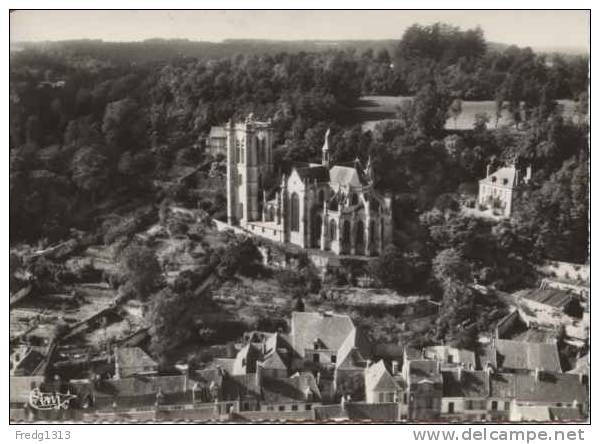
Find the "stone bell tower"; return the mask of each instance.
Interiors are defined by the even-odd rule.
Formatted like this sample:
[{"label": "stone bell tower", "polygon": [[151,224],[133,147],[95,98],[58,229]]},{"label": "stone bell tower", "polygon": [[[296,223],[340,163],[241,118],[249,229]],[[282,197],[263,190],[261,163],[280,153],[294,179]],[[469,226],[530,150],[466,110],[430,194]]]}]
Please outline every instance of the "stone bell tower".
[{"label": "stone bell tower", "polygon": [[264,187],[273,172],[273,160],[272,156],[273,136],[271,121],[261,122],[255,120],[253,114],[249,114],[243,123],[234,123],[230,120],[226,125],[227,141],[227,213],[228,223],[232,225],[243,225],[247,222],[260,220]]}]

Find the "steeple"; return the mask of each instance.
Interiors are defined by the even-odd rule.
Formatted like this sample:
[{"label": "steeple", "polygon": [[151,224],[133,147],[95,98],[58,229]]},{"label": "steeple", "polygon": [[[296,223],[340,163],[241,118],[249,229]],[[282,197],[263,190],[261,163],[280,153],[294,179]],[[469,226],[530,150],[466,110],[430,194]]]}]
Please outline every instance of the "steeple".
[{"label": "steeple", "polygon": [[325,135],[324,143],[322,149],[322,165],[328,167],[329,167],[329,145],[328,141],[330,133],[330,128],[328,128]]}]

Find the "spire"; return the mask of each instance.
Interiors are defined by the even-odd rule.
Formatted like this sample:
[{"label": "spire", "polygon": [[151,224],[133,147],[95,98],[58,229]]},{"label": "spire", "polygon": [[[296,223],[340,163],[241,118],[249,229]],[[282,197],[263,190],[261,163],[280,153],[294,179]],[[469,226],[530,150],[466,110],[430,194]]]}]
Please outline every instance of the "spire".
[{"label": "spire", "polygon": [[328,167],[329,165],[329,144],[330,128],[328,128],[325,134],[324,143],[322,149],[322,165]]}]

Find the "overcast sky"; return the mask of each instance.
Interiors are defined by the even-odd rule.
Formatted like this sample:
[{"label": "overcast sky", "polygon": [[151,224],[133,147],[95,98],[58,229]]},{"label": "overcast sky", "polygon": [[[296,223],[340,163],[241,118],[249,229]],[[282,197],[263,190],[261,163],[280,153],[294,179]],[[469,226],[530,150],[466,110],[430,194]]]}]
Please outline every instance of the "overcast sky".
[{"label": "overcast sky", "polygon": [[559,47],[588,48],[589,16],[587,11],[347,11],[127,11],[13,11],[10,22],[12,41],[58,40],[86,38],[113,41],[132,41],[153,38],[184,38],[192,40],[217,41],[230,38],[284,39],[288,40],[311,39],[399,39],[407,27],[414,23],[426,25],[440,21],[457,25],[464,29],[481,25],[487,40],[538,48]]}]

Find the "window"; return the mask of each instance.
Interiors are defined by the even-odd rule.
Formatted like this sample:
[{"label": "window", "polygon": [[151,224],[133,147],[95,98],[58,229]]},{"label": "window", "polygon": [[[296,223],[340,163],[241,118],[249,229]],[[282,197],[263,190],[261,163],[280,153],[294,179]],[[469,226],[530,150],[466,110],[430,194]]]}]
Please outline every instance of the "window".
[{"label": "window", "polygon": [[336,230],[337,226],[335,220],[331,220],[330,223],[330,238],[332,241],[337,240],[336,237]]},{"label": "window", "polygon": [[426,398],[426,408],[428,409],[432,409],[433,407],[433,399],[431,398]]},{"label": "window", "polygon": [[393,392],[389,392],[387,395],[387,402],[391,402],[389,403],[395,402],[395,393]]},{"label": "window", "polygon": [[239,163],[240,161],[241,156],[240,155],[240,150],[239,141],[236,141],[236,163]]},{"label": "window", "polygon": [[454,412],[454,402],[449,402],[448,405],[448,413],[453,414]]},{"label": "window", "polygon": [[506,410],[510,410],[510,402],[506,401],[505,401],[504,405],[504,409]]},{"label": "window", "polygon": [[319,203],[322,205],[324,201],[324,191],[322,190],[320,190],[318,195],[319,197]]},{"label": "window", "polygon": [[351,205],[357,205],[358,203],[358,195],[355,193],[351,193],[350,199],[351,203]]},{"label": "window", "polygon": [[246,365],[246,360],[244,357],[242,360],[242,366],[245,367]]},{"label": "window", "polygon": [[298,411],[298,405],[295,404],[291,406],[291,410],[294,411]]},{"label": "window", "polygon": [[238,174],[238,180],[237,184],[240,185],[242,185],[243,181],[242,175],[240,174]]},{"label": "window", "polygon": [[278,405],[278,411],[285,411],[285,407],[284,405],[280,405],[279,407]]},{"label": "window", "polygon": [[448,355],[447,357],[447,361],[448,363],[452,363],[454,362],[454,358],[453,355]]},{"label": "window", "polygon": [[238,209],[239,213],[238,213],[240,218],[243,217],[243,203],[239,203],[238,205]]},{"label": "window", "polygon": [[331,363],[336,363],[337,358],[336,355],[331,355]]},{"label": "window", "polygon": [[240,163],[244,164],[245,152],[245,151],[242,147],[241,150],[241,154]]},{"label": "window", "polygon": [[473,410],[474,408],[473,402],[472,400],[468,400],[467,402],[466,400],[466,410]]},{"label": "window", "polygon": [[319,363],[320,361],[320,357],[318,353],[314,353],[316,354],[313,354],[313,363]]},{"label": "window", "polygon": [[379,393],[379,403],[381,403],[385,402],[385,394],[383,393]]},{"label": "window", "polygon": [[268,406],[267,409],[267,411],[274,411],[274,406]]},{"label": "window", "polygon": [[311,410],[312,406],[312,404],[306,404],[305,406],[305,410]]},{"label": "window", "polygon": [[491,410],[493,411],[497,411],[498,409],[498,402],[496,401],[492,401],[491,406]]},{"label": "window", "polygon": [[291,200],[291,230],[297,232],[299,231],[300,220],[299,209],[299,199],[297,193],[292,193]]}]

